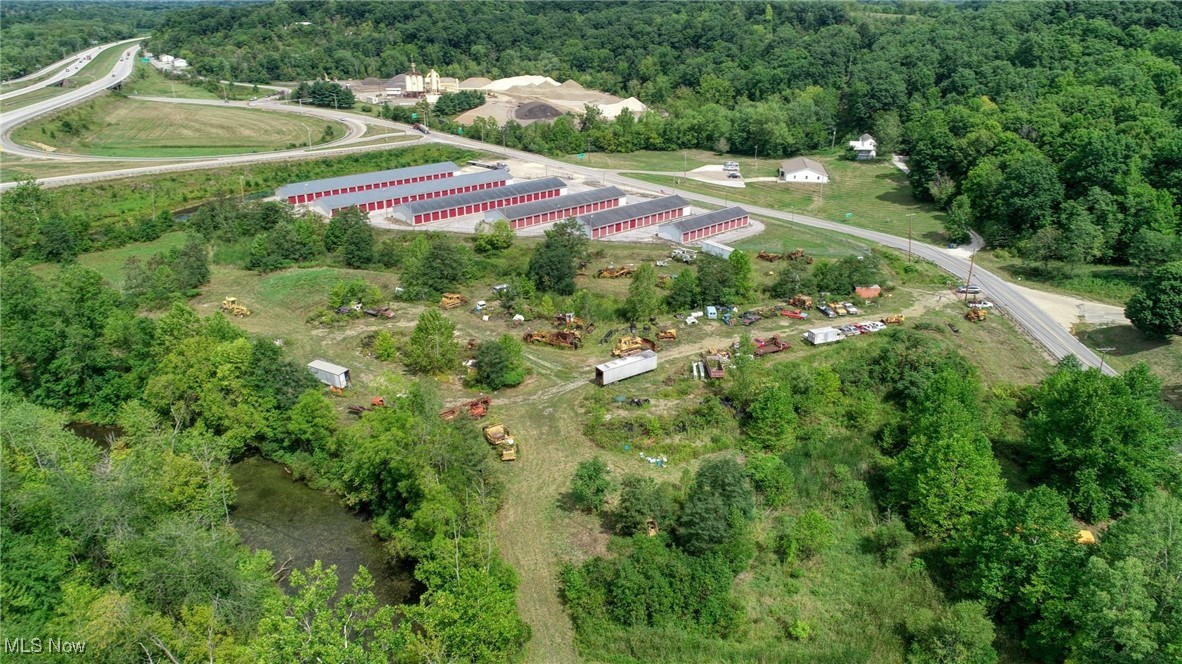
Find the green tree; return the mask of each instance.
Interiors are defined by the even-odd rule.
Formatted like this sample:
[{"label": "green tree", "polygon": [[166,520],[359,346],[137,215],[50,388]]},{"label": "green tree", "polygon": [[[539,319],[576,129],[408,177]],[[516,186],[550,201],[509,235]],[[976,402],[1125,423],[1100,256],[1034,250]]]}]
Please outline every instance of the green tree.
[{"label": "green tree", "polygon": [[342,242],[344,263],[347,267],[359,269],[369,266],[373,261],[374,255],[373,250],[374,244],[372,228],[366,223],[353,225],[348,228]]},{"label": "green tree", "polygon": [[524,381],[526,372],[521,341],[512,335],[505,334],[495,341],[488,341],[481,343],[477,350],[476,359],[476,378],[479,383],[492,391],[519,385]]},{"label": "green tree", "polygon": [[776,281],[768,289],[768,294],[776,298],[788,299],[806,291],[806,285],[809,275],[809,266],[803,261],[786,261],[780,266]]},{"label": "green tree", "polygon": [[1166,661],[1168,656],[1156,638],[1162,631],[1163,626],[1153,620],[1157,607],[1148,590],[1149,578],[1141,561],[1135,558],[1125,558],[1112,565],[1099,557],[1091,557],[1082,576],[1083,583],[1073,603],[1079,628],[1071,646],[1072,658],[1079,661],[1112,663],[1125,662]]},{"label": "green tree", "polygon": [[794,486],[794,477],[791,469],[780,456],[765,453],[751,456],[747,459],[746,470],[753,488],[762,495],[766,504],[776,508],[783,507],[792,495]]},{"label": "green tree", "polygon": [[967,196],[962,195],[955,198],[943,221],[943,226],[949,241],[960,244],[968,241],[970,237],[969,231],[973,216],[970,201]]},{"label": "green tree", "polygon": [[653,519],[659,528],[668,528],[676,515],[676,506],[668,486],[660,486],[651,478],[635,475],[625,475],[621,480],[621,492],[615,508],[611,512],[611,521],[617,534],[628,536],[638,533],[645,533],[648,519]]},{"label": "green tree", "polygon": [[1035,471],[1050,484],[1064,491],[1077,514],[1090,521],[1100,520],[1125,511],[1154,488],[1169,455],[1169,435],[1158,405],[1160,383],[1143,364],[1118,377],[1105,376],[1095,369],[1082,370],[1076,366],[1064,365],[1042,382],[1031,398],[1030,413],[1026,421],[1028,448],[1035,460]]},{"label": "green tree", "polygon": [[775,383],[761,390],[747,411],[748,417],[744,428],[748,437],[761,449],[779,452],[788,451],[794,444],[797,418],[792,399],[792,387],[784,383]]},{"label": "green tree", "polygon": [[391,333],[387,330],[382,330],[375,336],[372,348],[375,358],[384,362],[394,360],[398,354],[397,346]]},{"label": "green tree", "polygon": [[907,506],[909,522],[922,534],[938,537],[948,535],[977,512],[985,508],[1000,495],[1003,488],[999,465],[993,456],[990,444],[983,434],[971,430],[951,433],[929,439],[925,436],[913,437],[890,472],[892,489],[900,501]]},{"label": "green tree", "polygon": [[826,517],[816,510],[810,510],[795,519],[786,519],[782,521],[777,546],[781,556],[787,561],[808,560],[832,545],[834,540],[832,524]]},{"label": "green tree", "polygon": [[473,241],[477,252],[484,253],[502,251],[511,247],[516,237],[507,220],[499,219],[490,224],[484,221],[477,224]]},{"label": "green tree", "polygon": [[657,279],[655,270],[651,264],[643,264],[637,270],[632,279],[629,289],[629,294],[623,305],[623,312],[628,321],[639,322],[647,321],[658,313],[660,306],[660,299],[656,285]]},{"label": "green tree", "polygon": [[994,664],[998,659],[992,645],[995,636],[993,624],[987,616],[983,605],[976,602],[958,602],[942,612],[938,618],[929,610],[921,609],[907,618],[906,627],[910,641],[907,663],[912,664]]},{"label": "green tree", "polygon": [[744,471],[733,458],[717,458],[704,461],[695,476],[678,521],[678,540],[687,551],[694,555],[701,555],[733,541],[740,527],[753,516],[753,494]]},{"label": "green tree", "polygon": [[597,456],[590,460],[579,463],[571,481],[570,495],[573,502],[577,507],[592,513],[597,513],[604,508],[607,494],[611,487],[610,470],[600,457]]},{"label": "green tree", "polygon": [[692,268],[685,268],[673,280],[666,303],[669,309],[675,311],[685,311],[700,305],[700,296],[696,273]]},{"label": "green tree", "polygon": [[1146,283],[1128,302],[1125,309],[1126,315],[1135,327],[1148,334],[1163,336],[1182,335],[1182,261],[1175,261],[1161,266],[1155,269]]},{"label": "green tree", "polygon": [[745,303],[753,300],[755,294],[754,279],[750,255],[741,250],[734,250],[727,259],[732,273],[733,286],[735,295],[735,303]]},{"label": "green tree", "polygon": [[319,390],[307,390],[301,394],[289,413],[288,426],[289,439],[300,449],[307,452],[323,450],[336,430],[337,418],[332,405]]},{"label": "green tree", "polygon": [[547,239],[537,247],[530,259],[527,272],[528,275],[539,291],[551,292],[561,295],[570,295],[574,293],[576,269],[573,255],[570,250],[561,240],[556,240],[547,234]]},{"label": "green tree", "polygon": [[455,325],[437,309],[431,308],[421,314],[409,342],[403,350],[403,357],[407,368],[416,373],[425,374],[438,374],[458,368],[460,362],[460,353],[459,346],[453,339],[455,332]]}]

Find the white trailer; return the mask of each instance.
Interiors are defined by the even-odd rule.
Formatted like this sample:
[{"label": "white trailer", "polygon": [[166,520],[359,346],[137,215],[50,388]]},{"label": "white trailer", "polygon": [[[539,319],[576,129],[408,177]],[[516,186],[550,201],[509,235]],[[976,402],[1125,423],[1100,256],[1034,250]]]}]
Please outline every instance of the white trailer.
[{"label": "white trailer", "polygon": [[805,340],[813,345],[819,345],[837,342],[845,339],[845,335],[838,329],[831,327],[823,327],[809,330],[802,335]]},{"label": "white trailer", "polygon": [[645,350],[639,354],[610,361],[606,363],[596,366],[595,382],[600,385],[606,385],[656,369],[658,362],[658,354],[651,350]]},{"label": "white trailer", "polygon": [[317,359],[309,363],[307,366],[311,373],[324,384],[340,389],[346,388],[350,385],[351,381],[349,369],[326,361]]},{"label": "white trailer", "polygon": [[716,242],[709,240],[704,240],[701,245],[701,250],[705,253],[724,259],[728,259],[730,255],[734,250],[732,247]]}]

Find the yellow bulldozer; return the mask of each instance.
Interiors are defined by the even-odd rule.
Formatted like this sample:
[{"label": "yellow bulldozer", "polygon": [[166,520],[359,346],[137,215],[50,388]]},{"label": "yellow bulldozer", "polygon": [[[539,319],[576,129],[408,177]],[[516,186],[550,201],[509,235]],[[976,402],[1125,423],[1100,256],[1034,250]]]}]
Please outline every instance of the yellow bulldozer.
[{"label": "yellow bulldozer", "polygon": [[678,336],[677,330],[674,328],[667,328],[658,330],[657,339],[665,341],[673,341],[677,340]]},{"label": "yellow bulldozer", "polygon": [[813,309],[813,301],[811,297],[804,295],[798,295],[795,296],[788,302],[789,306],[801,309]]},{"label": "yellow bulldozer", "polygon": [[896,324],[902,324],[905,320],[905,316],[901,314],[896,315],[890,315],[885,317],[880,320],[883,324],[891,325]]},{"label": "yellow bulldozer", "polygon": [[764,250],[760,250],[757,255],[757,259],[769,262],[774,262],[781,259],[780,255],[775,254],[771,254]]},{"label": "yellow bulldozer", "polygon": [[654,341],[636,336],[624,335],[618,338],[611,354],[615,357],[627,357],[649,350],[658,351],[659,347]]},{"label": "yellow bulldozer", "polygon": [[238,303],[237,298],[233,297],[226,297],[221,304],[221,311],[238,317],[243,317],[250,316],[252,312],[248,308],[243,305]]},{"label": "yellow bulldozer", "polygon": [[465,297],[457,293],[444,293],[440,301],[439,306],[444,309],[451,309],[463,305],[467,300]]},{"label": "yellow bulldozer", "polygon": [[500,423],[483,426],[483,430],[484,436],[487,442],[494,447],[499,449],[500,455],[502,461],[513,461],[517,460],[517,448],[516,441],[510,433],[507,427]]},{"label": "yellow bulldozer", "polygon": [[986,320],[987,316],[986,311],[981,308],[971,308],[965,315],[965,319],[971,322],[980,322]]}]

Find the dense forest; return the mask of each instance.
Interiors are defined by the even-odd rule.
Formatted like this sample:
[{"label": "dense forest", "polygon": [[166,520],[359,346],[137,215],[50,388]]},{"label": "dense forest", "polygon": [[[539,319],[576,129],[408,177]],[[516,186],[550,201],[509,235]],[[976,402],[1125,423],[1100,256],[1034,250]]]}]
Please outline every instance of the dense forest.
[{"label": "dense forest", "polygon": [[[778,157],[824,149],[867,130],[877,137],[880,151],[910,154],[915,195],[947,208],[951,236],[975,227],[995,247],[1017,246],[1032,260],[1156,265],[1179,253],[1182,137],[1177,116],[1182,110],[1182,11],[1177,4],[1077,2],[926,4],[781,3],[605,3],[349,4],[291,3],[196,9],[173,13],[153,32],[152,47],[185,55],[204,74],[247,81],[349,79],[399,74],[413,59],[454,77],[544,74],[642,100],[654,110],[635,119],[626,114],[610,123],[592,113],[524,127],[509,122],[505,142],[541,153],[692,148]],[[466,135],[497,135],[501,128],[483,121]]]},{"label": "dense forest", "polygon": [[177,5],[164,3],[6,2],[0,9],[0,81],[23,76],[89,47],[136,36],[154,28],[167,10]]}]

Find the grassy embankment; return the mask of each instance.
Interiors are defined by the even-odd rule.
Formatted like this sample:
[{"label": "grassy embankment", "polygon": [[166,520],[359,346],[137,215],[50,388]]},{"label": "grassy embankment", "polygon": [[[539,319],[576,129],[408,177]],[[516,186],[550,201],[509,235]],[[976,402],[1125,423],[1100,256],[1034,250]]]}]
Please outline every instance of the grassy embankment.
[{"label": "grassy embankment", "polygon": [[124,85],[124,90],[128,95],[170,97],[193,99],[213,99],[248,100],[252,97],[262,97],[271,91],[254,91],[253,86],[229,84],[225,85],[192,79],[172,79],[150,64],[137,60],[133,74]]},{"label": "grassy embankment", "polygon": [[131,44],[121,44],[108,48],[101,52],[85,65],[73,76],[68,79],[63,86],[50,86],[37,90],[6,100],[3,104],[5,111],[15,110],[22,107],[56,97],[68,90],[84,86],[94,82],[100,78],[108,76],[120,57]]},{"label": "grassy embankment", "polygon": [[43,74],[30,79],[9,83],[0,84],[0,93],[7,93],[23,89],[42,81],[58,73],[64,69],[66,65],[55,68]]},{"label": "grassy embankment", "polygon": [[340,123],[298,115],[233,107],[149,102],[108,95],[23,126],[13,133],[14,140],[21,144],[62,153],[116,157],[186,157],[249,153],[284,149],[333,141],[344,135],[345,129]]}]

